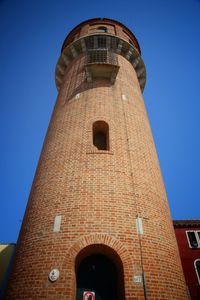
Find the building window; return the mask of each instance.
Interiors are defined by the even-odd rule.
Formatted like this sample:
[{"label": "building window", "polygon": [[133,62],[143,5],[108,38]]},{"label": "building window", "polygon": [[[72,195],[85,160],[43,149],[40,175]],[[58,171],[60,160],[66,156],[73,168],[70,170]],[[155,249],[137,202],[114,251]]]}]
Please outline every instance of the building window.
[{"label": "building window", "polygon": [[186,232],[189,244],[190,247],[193,248],[200,248],[200,231],[188,231]]},{"label": "building window", "polygon": [[198,281],[200,285],[200,259],[196,259],[194,263],[195,268],[198,280]]},{"label": "building window", "polygon": [[98,121],[93,124],[93,145],[99,150],[109,150],[109,128],[107,123],[103,121]]},{"label": "building window", "polygon": [[107,32],[107,28],[103,26],[99,26],[101,27],[98,27],[98,31],[101,32],[107,33],[105,32]]}]

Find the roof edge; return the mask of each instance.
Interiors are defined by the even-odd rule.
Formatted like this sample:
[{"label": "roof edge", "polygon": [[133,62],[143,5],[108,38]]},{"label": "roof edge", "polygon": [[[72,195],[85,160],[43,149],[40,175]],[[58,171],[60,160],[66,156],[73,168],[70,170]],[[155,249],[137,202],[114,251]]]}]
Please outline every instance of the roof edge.
[{"label": "roof edge", "polygon": [[173,223],[174,227],[200,227],[200,219],[192,219],[187,220],[173,220]]},{"label": "roof edge", "polygon": [[[80,23],[69,32],[64,41],[63,45],[64,45],[66,41],[73,32],[74,31],[79,27],[92,21],[92,22],[99,21],[108,21],[108,22],[110,21],[115,23],[123,27],[132,35],[135,40],[137,44],[140,55],[141,55],[141,50],[137,39],[130,29],[127,27],[122,23],[116,20],[109,18],[90,18],[92,19],[88,19]],[[63,47],[62,45],[62,49],[63,51]]]}]

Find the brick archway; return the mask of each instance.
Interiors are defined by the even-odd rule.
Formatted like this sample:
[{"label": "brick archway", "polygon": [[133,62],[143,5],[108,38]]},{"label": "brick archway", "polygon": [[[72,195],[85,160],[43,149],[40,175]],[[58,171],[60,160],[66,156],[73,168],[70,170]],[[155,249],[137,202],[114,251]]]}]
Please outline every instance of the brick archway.
[{"label": "brick archway", "polygon": [[117,268],[120,272],[123,272],[123,276],[127,275],[125,270],[130,269],[130,266],[134,266],[129,253],[122,243],[122,242],[108,235],[104,234],[93,234],[82,237],[78,240],[71,246],[63,263],[63,271],[65,268],[66,272],[65,278],[62,279],[67,283],[68,299],[75,299],[76,285],[76,270],[81,260],[85,257],[93,253],[101,253],[105,255],[111,259],[115,264]]}]

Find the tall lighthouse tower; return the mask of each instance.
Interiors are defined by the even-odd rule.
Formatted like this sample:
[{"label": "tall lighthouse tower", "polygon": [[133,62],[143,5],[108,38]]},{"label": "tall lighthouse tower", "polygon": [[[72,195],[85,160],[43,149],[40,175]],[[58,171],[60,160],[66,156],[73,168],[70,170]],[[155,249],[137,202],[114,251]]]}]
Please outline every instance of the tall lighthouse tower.
[{"label": "tall lighthouse tower", "polygon": [[18,242],[14,266],[7,292],[6,299],[13,299],[104,300],[144,299],[187,300],[184,280],[169,209],[158,160],[142,96],[146,75],[139,45],[133,33],[124,25],[114,20],[98,18],[83,22],[73,29],[65,39],[56,68],[56,85],[58,89],[58,96],[39,161]]}]

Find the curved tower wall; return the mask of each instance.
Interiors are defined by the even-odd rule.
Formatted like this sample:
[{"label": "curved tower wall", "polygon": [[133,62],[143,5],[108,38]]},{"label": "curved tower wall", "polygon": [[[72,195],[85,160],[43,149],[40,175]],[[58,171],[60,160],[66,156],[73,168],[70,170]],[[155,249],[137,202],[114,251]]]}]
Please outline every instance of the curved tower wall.
[{"label": "curved tower wall", "polygon": [[[92,19],[79,25],[66,37],[56,69],[56,82],[59,92],[35,176],[17,246],[16,258],[7,293],[7,299],[76,299],[76,271],[77,258],[85,257],[92,253],[100,253],[109,256],[117,266],[122,265],[124,279],[125,299],[144,299],[146,292],[148,299],[186,299],[185,285],[171,218],[158,160],[141,91],[145,83],[145,67],[140,55],[140,48],[134,35],[124,26],[118,22],[107,19]],[[99,150],[93,143],[93,124],[98,121],[108,123],[107,142],[107,150]],[[92,62],[91,55],[104,55],[104,52],[93,52],[99,49],[110,52],[115,61],[99,61],[96,57]],[[51,269],[58,269],[60,273],[58,280],[52,283],[47,277]],[[99,32],[98,27],[106,27],[108,32]],[[136,226],[138,219],[142,224],[142,228]],[[106,47],[98,45],[105,43]]]}]

